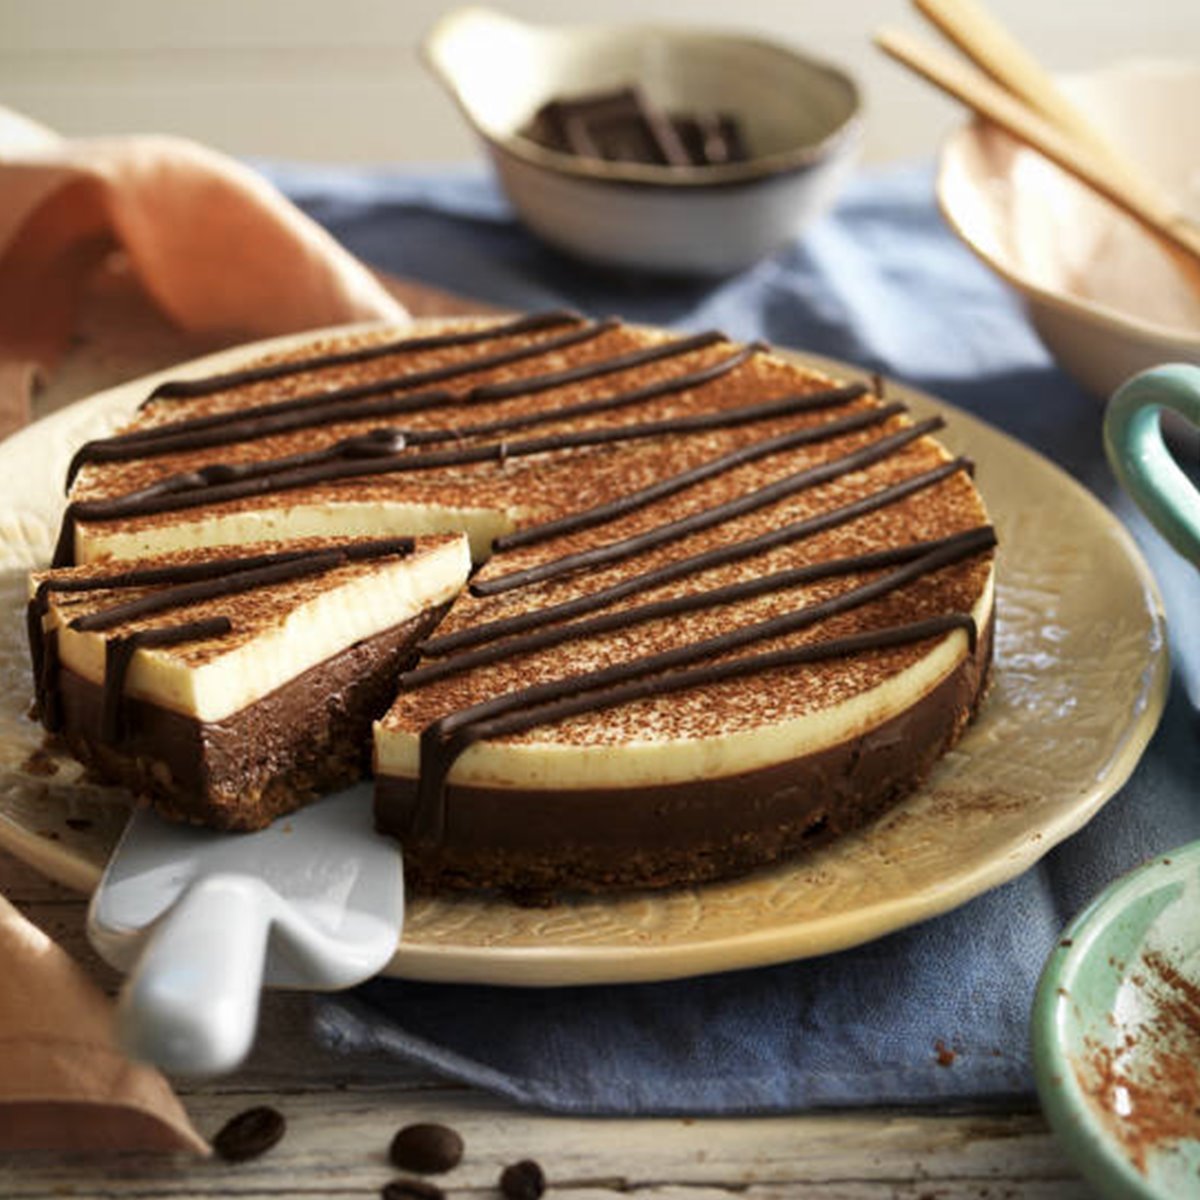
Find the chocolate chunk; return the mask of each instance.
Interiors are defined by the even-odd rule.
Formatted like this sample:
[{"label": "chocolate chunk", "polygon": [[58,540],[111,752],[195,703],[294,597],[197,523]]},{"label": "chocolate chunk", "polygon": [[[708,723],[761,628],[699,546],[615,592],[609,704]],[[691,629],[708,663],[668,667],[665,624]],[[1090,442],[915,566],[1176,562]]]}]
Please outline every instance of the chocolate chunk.
[{"label": "chocolate chunk", "polygon": [[716,165],[744,160],[749,157],[738,119],[727,113],[668,113],[652,103],[639,87],[626,87],[609,91],[552,100],[542,106],[524,131],[526,136],[553,150],[586,158],[669,166]]},{"label": "chocolate chunk", "polygon": [[732,162],[743,161],[748,157],[738,121],[728,113],[699,112],[694,115],[686,113],[674,114],[671,118],[692,164],[719,165]]},{"label": "chocolate chunk", "polygon": [[507,1200],[540,1200],[545,1190],[546,1184],[544,1172],[535,1160],[527,1159],[506,1166],[500,1175],[500,1189]]},{"label": "chocolate chunk", "polygon": [[390,1159],[395,1165],[404,1169],[426,1174],[449,1171],[461,1161],[464,1147],[462,1137],[454,1130],[438,1123],[418,1123],[401,1128],[394,1137],[390,1149]]},{"label": "chocolate chunk", "polygon": [[285,1117],[276,1109],[266,1106],[259,1106],[247,1110],[230,1119],[212,1139],[213,1148],[220,1157],[231,1162],[244,1161],[261,1155],[280,1141],[286,1129]]},{"label": "chocolate chunk", "polygon": [[399,1178],[386,1183],[381,1190],[382,1200],[444,1200],[445,1192],[435,1184],[425,1180],[414,1178]]}]

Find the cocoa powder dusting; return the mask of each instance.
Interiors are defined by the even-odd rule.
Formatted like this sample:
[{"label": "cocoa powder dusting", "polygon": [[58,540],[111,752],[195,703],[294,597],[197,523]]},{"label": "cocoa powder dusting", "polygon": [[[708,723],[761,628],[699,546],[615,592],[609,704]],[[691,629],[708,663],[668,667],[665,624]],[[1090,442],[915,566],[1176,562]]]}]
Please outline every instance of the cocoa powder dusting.
[{"label": "cocoa powder dusting", "polygon": [[1087,1058],[1075,1068],[1079,1081],[1126,1149],[1136,1168],[1145,1173],[1148,1152],[1200,1136],[1200,983],[1186,977],[1159,953],[1151,951],[1142,956],[1145,973],[1132,976],[1131,983],[1148,996],[1148,1016],[1113,1045],[1087,1038]]}]

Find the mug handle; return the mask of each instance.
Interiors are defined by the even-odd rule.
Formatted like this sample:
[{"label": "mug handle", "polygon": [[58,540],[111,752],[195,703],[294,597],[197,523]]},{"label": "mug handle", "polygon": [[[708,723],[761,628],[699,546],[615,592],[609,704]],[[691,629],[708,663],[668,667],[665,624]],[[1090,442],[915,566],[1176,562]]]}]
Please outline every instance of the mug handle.
[{"label": "mug handle", "polygon": [[1104,448],[1120,483],[1173,547],[1190,560],[1200,565],[1200,492],[1173,458],[1163,439],[1159,420],[1162,409],[1172,410],[1200,428],[1200,367],[1172,363],[1143,372],[1123,384],[1109,401],[1104,420]]}]

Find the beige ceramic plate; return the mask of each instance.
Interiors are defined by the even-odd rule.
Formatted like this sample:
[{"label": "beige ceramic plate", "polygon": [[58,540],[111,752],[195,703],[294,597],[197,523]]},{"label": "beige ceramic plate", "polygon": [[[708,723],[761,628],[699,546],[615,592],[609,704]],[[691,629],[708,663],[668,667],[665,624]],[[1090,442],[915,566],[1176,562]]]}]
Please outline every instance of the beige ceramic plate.
[{"label": "beige ceramic plate", "polygon": [[[1125,530],[1093,497],[1047,461],[963,413],[898,387],[917,412],[946,411],[945,443],[971,456],[1001,538],[995,683],[978,721],[922,790],[864,831],[792,865],[725,885],[525,909],[491,899],[415,900],[389,973],[413,979],[539,985],[664,979],[782,961],[840,950],[943,912],[1019,874],[1090,818],[1129,776],[1156,724],[1165,699],[1167,666],[1162,609],[1152,578]],[[91,891],[126,815],[120,792],[83,785],[68,761],[47,777],[22,769],[42,738],[25,714],[31,693],[23,621],[26,569],[48,560],[62,505],[60,483],[72,448],[112,427],[152,386],[144,379],[70,406],[0,446],[0,843],[46,874],[80,890]],[[231,362],[225,353],[169,373],[207,373]],[[854,369],[806,357],[801,360],[852,378]]]}]

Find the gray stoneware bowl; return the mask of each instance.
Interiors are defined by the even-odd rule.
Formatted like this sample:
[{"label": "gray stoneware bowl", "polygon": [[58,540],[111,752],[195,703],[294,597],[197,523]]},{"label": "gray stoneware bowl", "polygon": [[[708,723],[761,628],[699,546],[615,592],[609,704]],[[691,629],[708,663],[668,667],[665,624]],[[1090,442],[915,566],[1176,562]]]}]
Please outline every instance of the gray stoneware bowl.
[{"label": "gray stoneware bowl", "polygon": [[[860,96],[853,79],[834,66],[763,40],[684,27],[638,26],[540,27],[483,8],[467,8],[445,15],[428,34],[423,47],[425,59],[482,140],[508,196],[527,226],[544,240],[580,258],[608,266],[662,273],[719,276],[747,267],[793,237],[831,204],[854,159],[861,133]],[[586,159],[545,148],[520,133],[547,100],[636,84],[660,107],[685,111],[729,110],[738,116],[752,151],[749,160],[716,166],[676,167]]]}]

